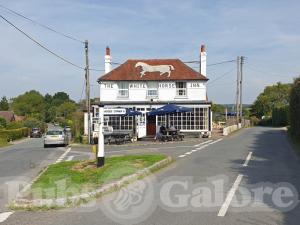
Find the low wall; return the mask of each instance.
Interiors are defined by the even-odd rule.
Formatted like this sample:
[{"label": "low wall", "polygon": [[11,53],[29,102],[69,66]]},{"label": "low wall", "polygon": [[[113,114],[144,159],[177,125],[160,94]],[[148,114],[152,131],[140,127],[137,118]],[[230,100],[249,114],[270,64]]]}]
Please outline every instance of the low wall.
[{"label": "low wall", "polygon": [[226,136],[235,131],[239,129],[241,129],[242,125],[239,123],[238,125],[234,125],[223,128],[223,135]]}]

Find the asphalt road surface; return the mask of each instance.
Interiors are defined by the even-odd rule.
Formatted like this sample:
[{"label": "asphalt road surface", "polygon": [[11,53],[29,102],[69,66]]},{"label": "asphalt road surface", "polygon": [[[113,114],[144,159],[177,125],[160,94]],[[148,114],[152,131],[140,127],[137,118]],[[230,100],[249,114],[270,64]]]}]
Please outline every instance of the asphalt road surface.
[{"label": "asphalt road surface", "polygon": [[[141,181],[134,183],[119,191],[105,196],[89,204],[70,209],[32,212],[15,212],[1,224],[47,225],[54,224],[62,225],[105,224],[184,225],[235,224],[287,225],[299,224],[300,218],[299,196],[300,186],[300,162],[288,140],[284,130],[272,128],[255,127],[240,131],[228,137],[203,143],[192,142],[176,143],[165,145],[157,145],[129,147],[110,147],[106,154],[135,154],[140,151],[144,153],[155,152],[162,152],[172,156],[177,161],[168,167]],[[39,165],[50,156],[53,161],[53,154],[59,153],[59,149],[41,152],[41,147],[35,147],[34,143],[30,142],[27,147],[16,149],[0,151],[0,176],[10,176],[30,174],[31,169],[28,163],[32,161]],[[67,157],[76,154],[88,157],[92,154],[88,150],[72,148]]]}]

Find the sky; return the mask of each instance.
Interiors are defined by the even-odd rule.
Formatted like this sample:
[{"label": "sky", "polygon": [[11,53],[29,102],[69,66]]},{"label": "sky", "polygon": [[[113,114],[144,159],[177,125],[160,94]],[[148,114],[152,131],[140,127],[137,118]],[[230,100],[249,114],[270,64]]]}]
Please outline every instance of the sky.
[{"label": "sky", "polygon": [[[184,61],[198,60],[201,43],[206,45],[208,65],[224,61],[233,60],[240,55],[245,56],[243,92],[243,102],[251,104],[266,85],[270,85],[280,82],[292,82],[300,73],[300,0],[254,0],[248,1],[226,0],[119,0],[12,0],[8,1],[0,0],[0,4],[16,11],[38,22],[82,40],[88,40],[90,45],[90,52],[89,56],[91,68],[104,70],[104,61],[105,47],[110,45],[113,62],[124,63],[127,59],[166,58],[178,58]],[[0,96],[11,98],[33,89],[37,90],[44,94],[65,91],[76,101],[84,97],[84,71],[64,62],[45,51],[5,22],[0,17]],[[85,61],[83,44],[56,34],[10,13],[0,7],[0,14],[53,51],[80,66],[84,67]],[[208,66],[207,76],[210,80],[207,85],[209,100],[218,103],[235,103],[236,81],[236,62]],[[91,97],[99,97],[99,88],[96,81],[104,73],[100,71],[91,71]],[[197,70],[198,64],[188,64]]]}]

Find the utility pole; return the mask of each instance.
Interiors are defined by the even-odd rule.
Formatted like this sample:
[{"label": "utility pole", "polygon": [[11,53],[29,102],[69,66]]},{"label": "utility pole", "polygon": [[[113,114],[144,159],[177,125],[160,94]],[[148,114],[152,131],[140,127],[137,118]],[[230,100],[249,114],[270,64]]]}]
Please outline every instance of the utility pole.
[{"label": "utility pole", "polygon": [[85,56],[86,60],[85,75],[86,97],[86,107],[88,115],[88,143],[91,144],[91,124],[90,107],[90,89],[89,68],[89,64],[88,51],[89,53],[88,44],[88,40],[86,40],[85,43]]},{"label": "utility pole", "polygon": [[243,66],[245,58],[246,57],[242,56],[240,58],[240,118],[242,121],[243,115],[243,108],[242,97],[242,93],[243,77]]},{"label": "utility pole", "polygon": [[238,56],[237,59],[237,80],[236,95],[236,121],[238,125],[239,122],[239,108],[240,104],[239,106],[240,94],[240,56]]}]

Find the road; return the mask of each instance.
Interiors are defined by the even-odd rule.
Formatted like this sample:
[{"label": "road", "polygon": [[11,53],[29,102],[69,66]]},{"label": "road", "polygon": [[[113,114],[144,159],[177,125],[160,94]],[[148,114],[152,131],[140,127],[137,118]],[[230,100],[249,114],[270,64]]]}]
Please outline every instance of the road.
[{"label": "road", "polygon": [[[90,204],[70,209],[39,212],[14,212],[3,224],[45,225],[56,224],[62,225],[79,224],[143,224],[148,225],[153,224],[157,225],[214,224],[249,224],[276,225],[283,224],[294,225],[299,224],[300,212],[298,193],[300,189],[300,162],[288,140],[285,132],[281,129],[271,128],[255,127],[240,131],[228,137],[207,143],[183,143],[166,145],[142,146],[133,148],[125,147],[111,148],[109,154],[120,154],[120,148],[128,154],[135,153],[139,150],[145,153],[154,152],[163,152],[171,155],[177,160],[167,168],[140,182],[146,187],[141,195],[137,195],[140,189],[135,189],[136,183],[118,192],[110,194]],[[2,176],[10,171],[14,170],[14,166],[7,163],[10,169],[2,173],[2,160],[0,170]],[[82,149],[72,150],[69,154],[84,152]],[[140,196],[143,200],[137,200],[136,196]],[[171,183],[173,188],[168,189]],[[129,195],[135,191],[134,196]]]}]

